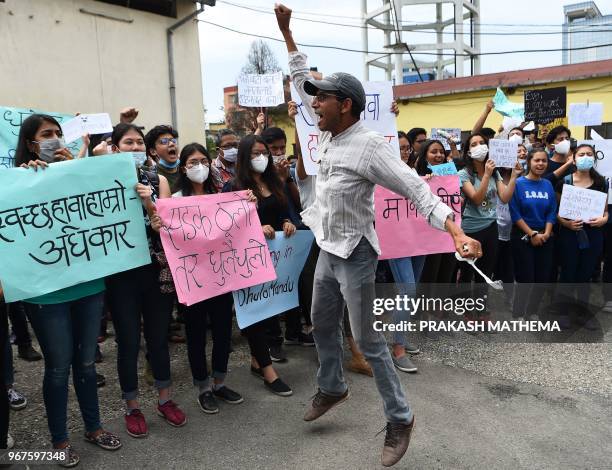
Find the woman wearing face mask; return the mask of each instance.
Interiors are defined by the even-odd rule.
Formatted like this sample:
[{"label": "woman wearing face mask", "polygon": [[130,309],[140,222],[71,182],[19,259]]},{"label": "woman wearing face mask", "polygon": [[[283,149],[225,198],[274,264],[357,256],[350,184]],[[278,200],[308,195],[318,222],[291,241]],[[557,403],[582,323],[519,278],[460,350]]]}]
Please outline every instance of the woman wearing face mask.
[{"label": "woman wearing face mask", "polygon": [[[464,147],[464,153],[465,167],[459,172],[461,189],[466,201],[461,223],[463,230],[482,244],[483,256],[478,262],[480,268],[487,276],[492,276],[497,256],[498,242],[497,215],[497,200],[508,204],[514,191],[516,180],[522,171],[522,166],[517,162],[506,185],[496,170],[494,161],[488,158],[488,140],[481,133],[470,135]],[[459,282],[471,282],[472,278],[478,286],[473,295],[480,298],[486,294],[487,289],[483,279],[479,276],[474,277],[474,271],[470,266],[461,265]],[[484,315],[480,320],[489,321],[488,317]]]},{"label": "woman wearing face mask", "polygon": [[[233,299],[231,292],[208,299],[185,308],[184,314],[188,356],[194,384],[198,389],[198,402],[203,412],[211,414],[219,412],[217,398],[232,404],[242,403],[243,399],[241,395],[224,385],[231,344]],[[212,162],[206,149],[198,143],[192,143],[183,148],[180,155],[180,171],[179,190],[172,197],[198,196],[218,193],[210,170]],[[205,349],[208,322],[211,326],[213,343],[212,354],[212,374],[208,373]],[[213,384],[209,383],[212,376]]]},{"label": "woman wearing face mask", "polygon": [[[560,296],[577,300],[581,308],[576,320],[588,329],[596,329],[598,326],[595,318],[583,314],[588,311],[587,307],[590,291],[590,279],[603,251],[603,242],[604,238],[603,229],[608,220],[608,207],[606,203],[602,216],[584,222],[557,217],[560,226],[557,243],[560,251],[563,255],[560,261],[561,267],[560,282],[570,284],[580,284],[580,286],[564,286],[558,292]],[[562,193],[564,184],[576,186],[582,188],[608,193],[608,186],[605,178],[594,169],[595,157],[595,149],[590,145],[584,144],[577,147],[575,157],[577,171],[558,183],[557,192]],[[570,326],[567,310],[560,319],[560,325],[566,328]]]},{"label": "woman wearing face mask", "polygon": [[[74,387],[85,426],[85,439],[107,450],[117,450],[122,446],[118,437],[101,427],[94,361],[104,296],[104,279],[97,279],[37,297],[25,300],[26,311],[33,329],[39,341],[45,362],[43,385],[43,395],[53,447],[59,449],[68,449],[68,461],[62,466],[75,467],[81,459],[69,443],[67,424],[68,382],[72,367]],[[62,135],[60,125],[50,116],[35,114],[23,121],[16,151],[16,163],[22,167],[45,168],[48,162],[58,161],[68,156],[59,141]]]},{"label": "woman wearing face mask", "polygon": [[545,177],[551,180],[554,185],[560,179],[576,171],[575,161],[571,151],[571,132],[566,126],[559,126],[552,129],[546,137],[546,141],[551,153]]},{"label": "woman wearing face mask", "polygon": [[[152,196],[162,198],[171,196],[168,184],[164,177],[139,168],[139,192],[146,201],[147,212],[144,216],[152,259],[150,264],[112,275],[106,278],[108,304],[112,314],[118,348],[117,364],[122,396],[126,403],[125,423],[128,435],[138,438],[148,435],[147,423],[138,403],[138,371],[137,364],[140,347],[141,327],[146,341],[148,359],[151,365],[158,396],[157,414],[173,427],[185,425],[187,417],[170,398],[171,375],[170,370],[170,360],[166,335],[168,330],[170,316],[173,306],[174,298],[160,278],[165,262],[159,234],[160,221],[154,210]],[[117,152],[138,152],[142,162],[145,148],[144,137],[141,130],[133,124],[119,124],[114,129],[112,137],[113,150]]]},{"label": "woman wearing face mask", "polygon": [[33,114],[23,121],[20,131],[19,141],[15,156],[15,162],[16,166],[27,167],[31,161],[33,166],[37,160],[50,163],[74,158],[65,145],[60,124],[53,117],[42,114]]},{"label": "woman wearing face mask", "polygon": [[522,319],[529,315],[533,320],[537,319],[537,312],[544,289],[533,289],[533,283],[545,283],[549,281],[553,260],[553,245],[550,239],[556,219],[557,204],[555,192],[551,182],[543,177],[547,170],[548,157],[544,148],[535,148],[527,155],[528,173],[516,180],[516,188],[509,205],[513,226],[511,234],[512,249],[515,265],[515,275],[517,283],[514,294],[513,316]]},{"label": "woman wearing face mask", "polygon": [[[250,189],[258,201],[257,211],[265,237],[273,240],[277,231],[283,231],[287,238],[295,233],[296,227],[290,222],[287,207],[287,201],[283,186],[274,166],[272,156],[265,142],[260,136],[250,135],[241,140],[238,150],[236,168],[236,177],[224,187],[223,192]],[[281,396],[288,396],[292,394],[291,388],[280,379],[272,365],[266,335],[266,331],[273,326],[273,319],[265,319],[242,330],[248,340],[251,352],[251,370],[254,375],[263,379],[266,387],[272,392]]]}]

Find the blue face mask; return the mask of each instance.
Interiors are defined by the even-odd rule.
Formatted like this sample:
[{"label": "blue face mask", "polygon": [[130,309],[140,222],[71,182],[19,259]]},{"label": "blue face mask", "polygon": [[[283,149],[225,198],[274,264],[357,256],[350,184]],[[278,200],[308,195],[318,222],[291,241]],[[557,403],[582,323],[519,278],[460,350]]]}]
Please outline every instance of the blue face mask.
[{"label": "blue face mask", "polygon": [[576,166],[579,171],[587,171],[594,167],[594,157],[588,156],[581,156],[576,158]]},{"label": "blue face mask", "polygon": [[173,169],[177,168],[180,164],[180,160],[178,159],[172,164],[168,163],[162,159],[160,158],[159,162],[158,163],[159,166],[165,169]]}]

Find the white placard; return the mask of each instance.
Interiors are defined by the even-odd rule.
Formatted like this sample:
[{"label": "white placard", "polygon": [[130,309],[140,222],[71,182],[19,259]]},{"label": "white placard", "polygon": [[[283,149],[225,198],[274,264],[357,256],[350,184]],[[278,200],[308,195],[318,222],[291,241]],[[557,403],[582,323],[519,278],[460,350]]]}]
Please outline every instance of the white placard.
[{"label": "white placard", "polygon": [[559,209],[559,216],[571,220],[580,220],[585,222],[603,215],[607,201],[607,194],[599,191],[592,190],[571,185],[564,184],[562,191]]},{"label": "white placard", "polygon": [[113,131],[112,121],[108,113],[98,113],[94,114],[81,114],[66,122],[61,125],[66,145],[80,138],[85,134],[93,135],[109,133]]},{"label": "white placard", "polygon": [[452,138],[456,145],[459,151],[461,147],[461,129],[457,128],[432,128],[430,134],[430,140],[437,140],[441,141],[445,149],[446,150],[450,150],[450,146],[447,140],[448,136]]},{"label": "white placard", "polygon": [[594,126],[601,125],[603,117],[603,103],[569,103],[569,126]]},{"label": "white placard", "polygon": [[514,168],[518,157],[518,142],[505,139],[491,139],[489,142],[489,157],[496,163],[496,167],[509,168]]},{"label": "white placard", "polygon": [[239,105],[246,107],[273,107],[284,103],[283,75],[281,71],[269,74],[240,74],[238,81],[238,89]]},{"label": "white placard", "polygon": [[[391,111],[393,98],[392,81],[384,82],[367,82],[363,83],[366,96],[365,110],[361,113],[361,119],[366,127],[382,134],[396,150],[397,157],[400,159],[399,144],[397,136],[396,117]],[[298,106],[298,114],[295,120],[306,173],[310,175],[316,175],[318,171],[318,160],[317,151],[319,140],[319,130],[316,123],[306,110],[298,93],[293,84],[291,84],[291,96]]]}]

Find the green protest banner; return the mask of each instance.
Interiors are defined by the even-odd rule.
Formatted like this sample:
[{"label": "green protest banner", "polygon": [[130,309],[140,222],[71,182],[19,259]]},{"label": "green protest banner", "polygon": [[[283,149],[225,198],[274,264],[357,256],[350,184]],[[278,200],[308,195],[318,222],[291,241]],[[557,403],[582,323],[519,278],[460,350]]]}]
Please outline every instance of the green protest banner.
[{"label": "green protest banner", "polygon": [[35,297],[74,285],[147,264],[151,262],[146,235],[141,201],[134,189],[137,179],[132,155],[128,153],[54,163],[45,169],[36,171],[22,168],[0,169],[0,277],[6,301],[11,302]]}]

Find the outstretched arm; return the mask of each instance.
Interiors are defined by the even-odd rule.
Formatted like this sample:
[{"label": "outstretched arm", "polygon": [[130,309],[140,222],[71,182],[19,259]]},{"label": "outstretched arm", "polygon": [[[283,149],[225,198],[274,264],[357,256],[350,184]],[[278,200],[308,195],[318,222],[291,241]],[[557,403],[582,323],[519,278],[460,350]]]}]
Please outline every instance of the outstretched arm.
[{"label": "outstretched arm", "polygon": [[289,56],[289,63],[291,79],[302,101],[301,105],[303,109],[312,120],[313,124],[317,122],[316,117],[311,105],[313,97],[304,92],[304,82],[313,78],[308,66],[306,54],[298,51],[290,29],[291,9],[281,4],[275,4],[275,12],[279,29],[284,38]]}]

